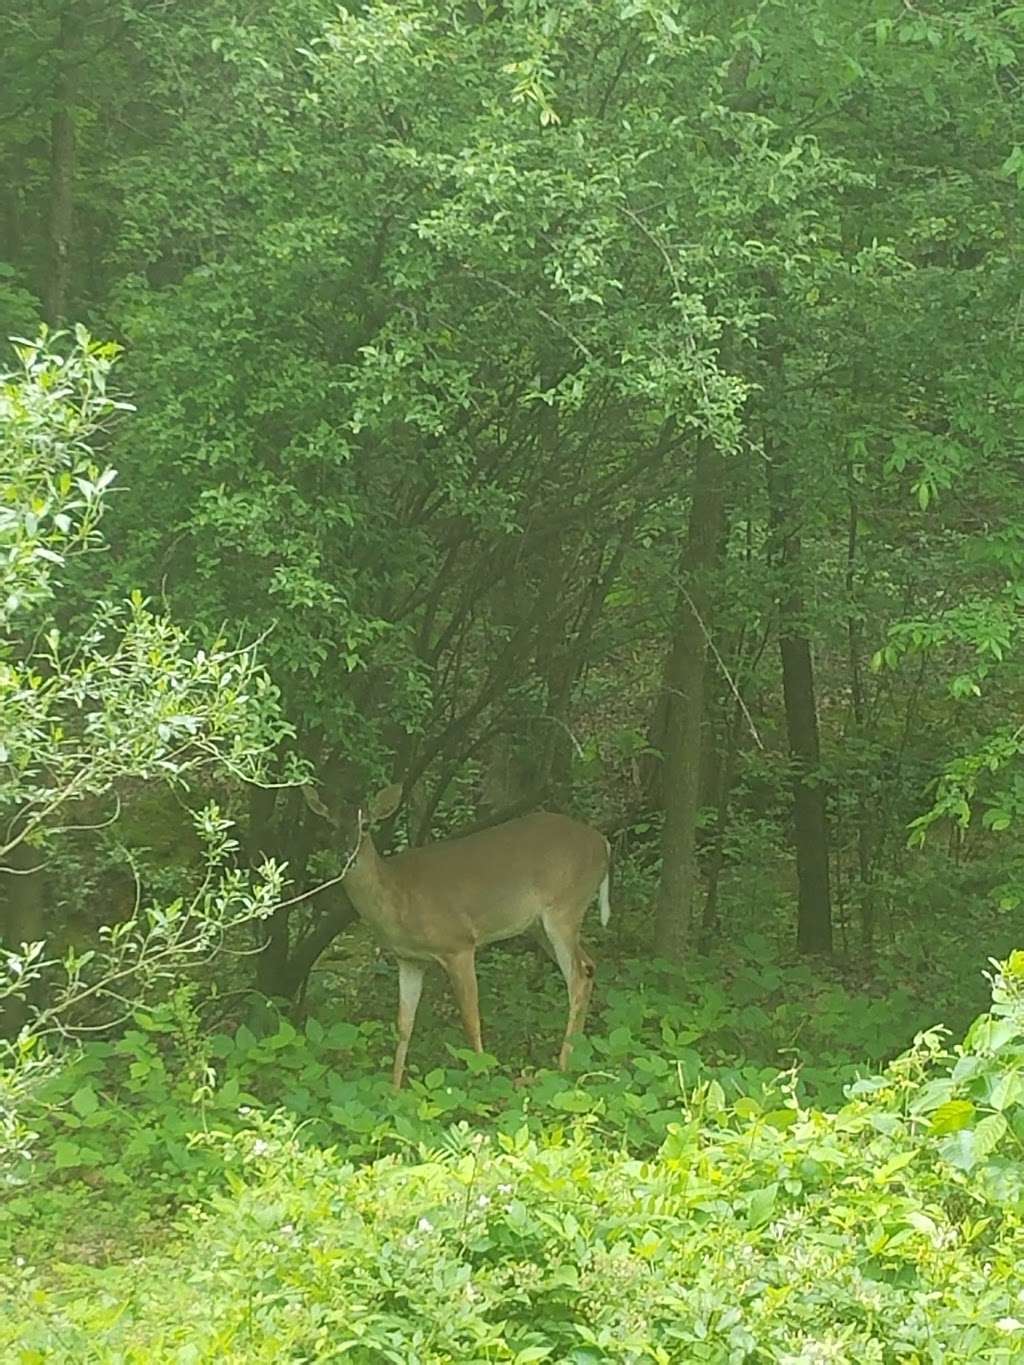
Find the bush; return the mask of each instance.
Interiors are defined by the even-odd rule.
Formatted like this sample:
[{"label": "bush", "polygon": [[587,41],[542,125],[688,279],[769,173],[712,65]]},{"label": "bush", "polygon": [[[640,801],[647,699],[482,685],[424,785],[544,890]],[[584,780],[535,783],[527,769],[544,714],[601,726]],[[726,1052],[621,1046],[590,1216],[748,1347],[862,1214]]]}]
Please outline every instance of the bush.
[{"label": "bush", "polygon": [[729,1104],[718,1081],[704,1080],[679,1096],[664,1140],[646,1160],[607,1138],[589,1113],[486,1135],[460,1123],[407,1153],[356,1165],[345,1152],[310,1144],[294,1118],[251,1112],[244,1132],[204,1132],[191,1145],[217,1160],[225,1184],[180,1223],[173,1242],[146,1257],[54,1281],[54,1269],[21,1264],[0,1302],[0,1349],[8,1359],[255,1361],[349,1359],[355,1362],[600,1361],[996,1361],[1024,1355],[1024,1166],[1024,954],[1017,952],[994,979],[993,1010],[974,1023],[962,1047],[946,1052],[938,1032],[926,1033],[882,1074],[855,1082],[844,1105],[833,1113],[803,1107],[792,1092],[774,1111],[743,1095]]},{"label": "bush", "polygon": [[0,1147],[0,1162],[27,1146],[20,1112],[54,1061],[45,1051],[54,1040],[109,1027],[180,971],[208,961],[232,931],[272,911],[282,892],[283,870],[267,862],[255,881],[232,866],[238,849],[229,821],[213,801],[194,816],[202,857],[194,891],[163,905],[138,904],[129,917],[100,925],[86,950],[54,951],[61,934],[53,910],[19,911],[18,877],[37,884],[48,861],[61,859],[70,832],[113,824],[124,792],[145,782],[188,792],[191,782],[262,780],[277,746],[290,732],[279,717],[276,690],[249,648],[215,641],[202,648],[134,591],[126,603],[90,602],[67,586],[71,560],[103,545],[99,526],[117,474],[96,457],[112,418],[130,407],[107,390],[118,347],[94,342],[80,326],[66,355],[55,349],[61,334],[16,346],[17,369],[0,373],[0,711]]}]

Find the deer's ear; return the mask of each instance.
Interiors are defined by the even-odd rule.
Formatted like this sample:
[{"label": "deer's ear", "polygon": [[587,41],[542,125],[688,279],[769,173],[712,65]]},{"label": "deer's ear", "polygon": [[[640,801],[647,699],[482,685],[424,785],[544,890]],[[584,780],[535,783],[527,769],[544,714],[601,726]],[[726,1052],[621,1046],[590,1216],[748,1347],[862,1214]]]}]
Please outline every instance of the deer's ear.
[{"label": "deer's ear", "polygon": [[375,823],[388,818],[396,811],[400,803],[402,795],[402,784],[394,783],[383,788],[372,797],[368,804],[368,816],[371,823]]},{"label": "deer's ear", "polygon": [[333,817],[321,798],[316,788],[311,783],[302,785],[301,791],[305,802],[312,811],[323,818],[333,823]]}]

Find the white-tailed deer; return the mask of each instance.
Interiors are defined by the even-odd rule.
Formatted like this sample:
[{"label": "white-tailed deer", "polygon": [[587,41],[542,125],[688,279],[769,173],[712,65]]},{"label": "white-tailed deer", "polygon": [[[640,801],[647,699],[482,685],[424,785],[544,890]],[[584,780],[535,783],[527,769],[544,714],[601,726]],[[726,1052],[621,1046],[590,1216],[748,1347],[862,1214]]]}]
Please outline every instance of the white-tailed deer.
[{"label": "white-tailed deer", "polygon": [[569,1057],[572,1036],[583,1028],[593,984],[594,962],[580,944],[580,929],[588,906],[599,891],[601,924],[609,921],[609,844],[600,832],[562,815],[539,812],[463,837],[412,848],[382,859],[370,833],[370,826],[394,813],[401,798],[401,786],[384,787],[364,808],[355,808],[346,821],[332,816],[313,788],[304,788],[308,804],[346,834],[348,868],[342,881],[355,909],[399,960],[398,1038],[392,1075],[396,1090],[401,1084],[427,962],[438,961],[450,977],[469,1043],[476,1052],[482,1051],[475,958],[478,947],[535,929],[562,972],[569,995],[568,1021],[558,1063],[563,1070]]}]

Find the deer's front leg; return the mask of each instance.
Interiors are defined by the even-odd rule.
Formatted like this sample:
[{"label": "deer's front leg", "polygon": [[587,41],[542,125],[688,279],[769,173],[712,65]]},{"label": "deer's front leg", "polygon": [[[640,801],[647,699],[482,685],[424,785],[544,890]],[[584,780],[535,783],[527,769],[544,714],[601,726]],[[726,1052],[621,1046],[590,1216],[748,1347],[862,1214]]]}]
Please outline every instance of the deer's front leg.
[{"label": "deer's front leg", "polygon": [[398,1038],[393,1067],[393,1085],[395,1090],[401,1089],[406,1057],[424,981],[425,969],[424,964],[412,960],[399,958],[399,982]]}]

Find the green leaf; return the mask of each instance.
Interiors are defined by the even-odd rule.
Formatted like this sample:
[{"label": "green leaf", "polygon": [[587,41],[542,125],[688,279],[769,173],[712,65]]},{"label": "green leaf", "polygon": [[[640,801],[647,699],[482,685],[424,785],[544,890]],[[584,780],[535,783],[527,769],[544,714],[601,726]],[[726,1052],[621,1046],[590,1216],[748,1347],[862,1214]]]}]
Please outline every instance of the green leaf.
[{"label": "green leaf", "polygon": [[741,1096],[733,1103],[733,1109],[738,1117],[746,1119],[751,1119],[761,1114],[762,1110],[761,1106],[754,1098],[747,1096]]},{"label": "green leaf", "polygon": [[949,1100],[938,1107],[932,1116],[931,1127],[936,1134],[946,1134],[955,1133],[970,1126],[975,1114],[975,1106],[968,1100]]},{"label": "green leaf", "polygon": [[769,1111],[764,1116],[764,1122],[769,1126],[781,1130],[786,1130],[792,1127],[798,1120],[798,1115],[796,1111],[788,1108]]},{"label": "green leaf", "polygon": [[987,1156],[998,1147],[1009,1130],[1009,1125],[1002,1114],[991,1114],[980,1120],[973,1131],[974,1141],[974,1153],[979,1160]]},{"label": "green leaf", "polygon": [[79,1144],[67,1139],[57,1139],[54,1144],[54,1151],[55,1165],[58,1170],[76,1167],[80,1164],[82,1149]]},{"label": "green leaf", "polygon": [[997,1018],[992,1015],[987,1014],[979,1017],[969,1029],[965,1039],[965,1047],[984,1053],[997,1053],[1009,1043],[1015,1041],[1021,1034],[1021,1026],[1012,1018]]},{"label": "green leaf", "polygon": [[747,1221],[750,1228],[760,1227],[770,1219],[774,1211],[778,1192],[778,1186],[777,1182],[750,1192],[747,1203]]},{"label": "green leaf", "polygon": [[352,1048],[361,1040],[362,1036],[360,1029],[355,1025],[347,1021],[342,1020],[334,1023],[326,1035],[326,1042],[328,1047],[339,1050],[348,1050]]},{"label": "green leaf", "polygon": [[581,1114],[590,1112],[594,1107],[594,1100],[586,1092],[576,1089],[566,1089],[552,1096],[550,1103],[552,1107],[563,1112]]},{"label": "green leaf", "polygon": [[71,1104],[77,1113],[84,1118],[95,1112],[99,1106],[99,1101],[92,1087],[87,1085],[77,1090],[71,1098]]},{"label": "green leaf", "polygon": [[721,1113],[726,1107],[726,1098],[724,1090],[719,1082],[713,1079],[707,1085],[705,1101],[705,1109],[710,1114]]},{"label": "green leaf", "polygon": [[952,1081],[946,1077],[928,1082],[913,1096],[908,1107],[911,1113],[918,1114],[926,1114],[939,1108],[952,1097],[953,1087]]},{"label": "green leaf", "polygon": [[913,1149],[898,1153],[883,1164],[874,1174],[875,1181],[881,1184],[886,1183],[891,1177],[911,1164],[917,1154],[917,1149]]},{"label": "green leaf", "polygon": [[943,1159],[959,1170],[970,1171],[977,1162],[974,1144],[974,1130],[964,1129],[944,1139],[939,1146],[939,1152]]},{"label": "green leaf", "polygon": [[1008,1071],[999,1076],[993,1085],[988,1101],[995,1110],[1002,1111],[1024,1100],[1024,1076],[1018,1071]]}]

